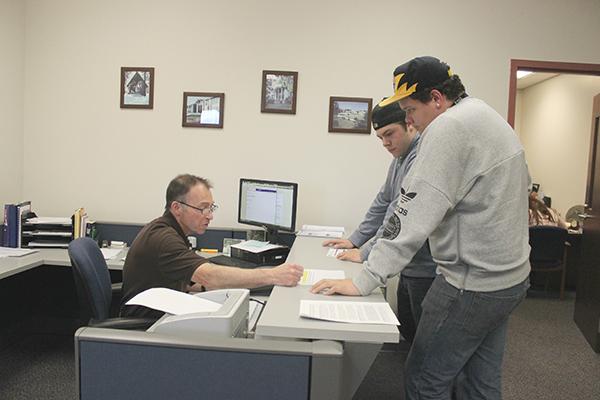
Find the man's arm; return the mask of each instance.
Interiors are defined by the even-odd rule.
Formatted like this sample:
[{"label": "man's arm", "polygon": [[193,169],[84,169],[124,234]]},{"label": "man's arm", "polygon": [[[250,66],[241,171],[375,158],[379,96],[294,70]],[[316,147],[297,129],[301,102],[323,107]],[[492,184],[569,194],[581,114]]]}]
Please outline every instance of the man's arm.
[{"label": "man's arm", "polygon": [[269,285],[292,286],[296,286],[303,274],[303,267],[296,264],[283,264],[277,267],[269,268],[244,269],[240,268],[222,266],[210,263],[202,263],[194,272],[192,276],[192,281],[197,283],[209,290],[223,288],[252,288]]}]

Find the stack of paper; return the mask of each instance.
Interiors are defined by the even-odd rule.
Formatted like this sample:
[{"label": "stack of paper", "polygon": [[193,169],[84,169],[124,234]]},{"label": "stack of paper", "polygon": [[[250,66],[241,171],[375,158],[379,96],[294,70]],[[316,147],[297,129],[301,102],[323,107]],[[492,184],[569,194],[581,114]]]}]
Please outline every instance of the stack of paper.
[{"label": "stack of paper", "polygon": [[345,277],[344,271],[340,270],[333,270],[311,269],[304,269],[302,277],[298,285],[313,285],[319,281],[323,279],[344,279]]},{"label": "stack of paper", "polygon": [[301,230],[297,232],[297,236],[309,236],[331,238],[339,238],[343,237],[345,231],[344,227],[329,226],[309,225],[303,225]]},{"label": "stack of paper", "polygon": [[391,325],[401,325],[387,302],[369,302],[339,301],[323,301],[301,300],[299,314],[301,317],[331,321],[350,323],[380,324]]},{"label": "stack of paper", "polygon": [[0,258],[9,257],[18,257],[30,254],[36,252],[36,250],[26,249],[14,248],[0,247]]},{"label": "stack of paper", "polygon": [[193,295],[165,288],[152,288],[138,294],[128,301],[125,305],[139,305],[175,315],[180,315],[201,312],[213,312],[220,309],[221,304]]},{"label": "stack of paper", "polygon": [[276,248],[280,248],[285,246],[268,243],[270,242],[265,242],[254,240],[248,240],[240,243],[231,245],[230,247],[239,249],[247,251],[253,253],[259,253]]}]

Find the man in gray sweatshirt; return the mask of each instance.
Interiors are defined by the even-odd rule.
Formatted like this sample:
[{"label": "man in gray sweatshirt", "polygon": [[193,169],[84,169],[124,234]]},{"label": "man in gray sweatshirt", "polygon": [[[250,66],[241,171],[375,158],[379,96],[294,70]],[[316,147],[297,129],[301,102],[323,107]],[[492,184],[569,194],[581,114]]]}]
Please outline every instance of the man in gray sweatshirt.
[{"label": "man in gray sweatshirt", "polygon": [[[332,239],[324,241],[323,245],[347,250],[336,257],[342,260],[362,263],[367,259],[376,241],[382,236],[385,222],[393,215],[401,193],[402,182],[417,156],[417,149],[420,142],[420,135],[414,128],[405,122],[406,114],[400,107],[398,101],[382,107],[378,105],[374,107],[371,120],[377,136],[385,148],[394,157],[389,167],[385,182],[376,196],[358,228],[346,239]],[[436,265],[432,258],[427,240],[406,267],[402,270],[397,292],[398,317],[400,324],[400,331],[405,340],[412,343],[421,314],[421,304],[436,275]]]},{"label": "man in gray sweatshirt", "polygon": [[422,135],[418,156],[403,183],[401,198],[382,235],[375,245],[361,272],[351,280],[324,280],[314,285],[311,291],[329,294],[365,295],[384,284],[389,277],[399,273],[428,237],[432,254],[440,275],[435,280],[423,302],[421,319],[406,364],[406,399],[447,399],[457,375],[457,390],[462,399],[501,399],[501,367],[504,350],[508,317],[525,296],[528,287],[529,263],[527,193],[529,177],[523,150],[513,130],[499,114],[481,100],[468,97],[458,76],[453,74],[448,65],[433,57],[419,57],[397,67],[394,73],[394,95],[379,105],[398,101],[407,114],[406,118]]}]

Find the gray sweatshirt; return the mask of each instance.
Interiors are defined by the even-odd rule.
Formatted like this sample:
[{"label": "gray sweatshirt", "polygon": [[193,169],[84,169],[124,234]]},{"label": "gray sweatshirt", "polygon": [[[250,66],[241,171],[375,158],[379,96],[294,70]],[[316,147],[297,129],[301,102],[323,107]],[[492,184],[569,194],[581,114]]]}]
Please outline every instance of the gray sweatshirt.
[{"label": "gray sweatshirt", "polygon": [[[410,169],[417,155],[417,150],[421,135],[416,135],[403,157],[394,158],[390,165],[386,179],[384,184],[373,201],[363,220],[358,227],[348,238],[356,247],[360,247],[360,254],[362,261],[367,259],[375,243],[382,235],[384,228],[384,224],[394,212],[400,194],[402,181]],[[410,262],[402,271],[402,276],[435,278],[436,265],[431,256],[427,240]]]},{"label": "gray sweatshirt", "polygon": [[522,147],[515,133],[502,117],[480,99],[466,98],[433,120],[422,134],[418,156],[403,183],[401,197],[394,213],[386,223],[382,237],[375,244],[363,269],[352,281],[362,294],[366,295],[402,270],[428,237],[434,260],[447,282],[457,288],[476,291],[494,291],[511,287],[525,280],[529,274],[528,216],[527,195],[529,176]]}]

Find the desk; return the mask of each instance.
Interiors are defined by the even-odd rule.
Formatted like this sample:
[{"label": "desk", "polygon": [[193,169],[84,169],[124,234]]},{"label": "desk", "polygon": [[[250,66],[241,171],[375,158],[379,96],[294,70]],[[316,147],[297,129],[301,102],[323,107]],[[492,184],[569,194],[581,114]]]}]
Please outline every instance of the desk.
[{"label": "desk", "polygon": [[[300,299],[320,300],[385,302],[381,289],[376,289],[371,295],[362,297],[328,296],[309,293],[310,286],[298,286],[296,287],[275,287],[257,324],[256,331],[256,339],[297,339],[316,340],[323,339],[343,342],[344,356],[342,371],[342,385],[340,398],[351,398],[363,379],[378,353],[384,342],[397,343],[399,339],[399,332],[396,326],[367,324],[348,324],[307,319],[299,317]],[[362,264],[341,261],[333,257],[326,256],[328,249],[321,246],[323,238],[305,237],[297,237],[286,261],[300,264],[306,268],[344,270],[347,278],[352,278],[363,269]]]},{"label": "desk", "polygon": [[[328,296],[310,293],[310,286],[283,287],[275,286],[257,325],[256,334],[260,336],[268,337],[336,340],[369,343],[396,343],[399,339],[399,333],[396,326],[387,325],[339,323],[309,319],[299,317],[300,300],[326,300],[345,301],[386,302],[380,289],[375,290],[371,295],[362,297],[336,296]],[[328,248],[322,247],[323,238],[305,237],[297,237],[286,261],[300,264],[306,268],[338,270],[343,270],[347,278],[351,278],[358,274],[363,268],[362,264],[341,261],[333,257],[326,256]]]},{"label": "desk", "polygon": [[[251,353],[263,358],[280,350],[286,353],[280,356],[286,359],[293,351],[314,357],[311,366],[305,371],[312,371],[310,376],[303,380],[307,385],[311,399],[351,399],[364,377],[384,342],[398,342],[399,334],[396,326],[363,324],[349,324],[303,319],[298,316],[300,299],[333,299],[325,296],[311,294],[307,285],[292,288],[275,287],[257,325],[256,340],[231,338],[218,345],[222,347],[235,347],[236,352],[227,351],[225,357],[235,356],[236,361]],[[321,246],[321,239],[298,237],[287,260],[299,263],[308,268],[331,269],[343,269],[348,277],[352,277],[361,270],[362,265],[345,262],[326,256],[327,249]],[[0,279],[16,275],[43,265],[69,267],[70,263],[66,249],[41,249],[35,253],[24,257],[0,258]],[[102,342],[109,346],[117,346],[129,337],[143,343],[161,339],[165,344],[174,340],[142,332],[114,331],[85,328],[84,332],[90,332],[94,343]],[[385,301],[379,289],[369,296],[357,298],[336,296],[335,300],[346,301],[358,300],[378,302]],[[107,262],[109,269],[122,270],[123,264],[120,255]],[[199,337],[197,341],[185,344],[194,347],[210,345],[210,339]],[[124,381],[122,385],[105,385],[118,390],[128,388]],[[154,353],[164,347],[156,346],[148,350],[153,359]],[[114,384],[120,377],[116,374],[106,378]],[[277,358],[274,362],[275,370],[283,368]],[[181,348],[182,343],[172,343],[173,348]],[[99,382],[100,377],[93,377],[94,385]],[[273,383],[279,382],[278,378],[273,375]],[[111,337],[100,341],[97,337]],[[139,360],[133,356],[134,361],[139,365]],[[181,359],[180,353],[173,359]],[[129,377],[123,375],[123,380],[127,381]],[[114,370],[103,368],[104,372]],[[194,384],[194,394],[198,387]],[[78,336],[83,340],[84,333]]]},{"label": "desk", "polygon": [[[70,267],[71,265],[67,250],[65,249],[38,249],[35,253],[19,257],[10,257],[0,258],[0,280],[8,277],[37,267],[43,265],[59,266]],[[123,252],[112,259],[107,261],[108,268],[111,270],[122,270],[124,262],[121,260]]]},{"label": "desk", "polygon": [[[75,329],[79,322],[79,309],[67,249],[39,249],[34,253],[19,257],[6,257],[0,258],[0,311],[2,315],[0,322],[0,348],[8,344],[16,337],[35,332],[67,334]],[[107,261],[112,278],[116,281],[120,279],[123,262],[122,253]]]}]

